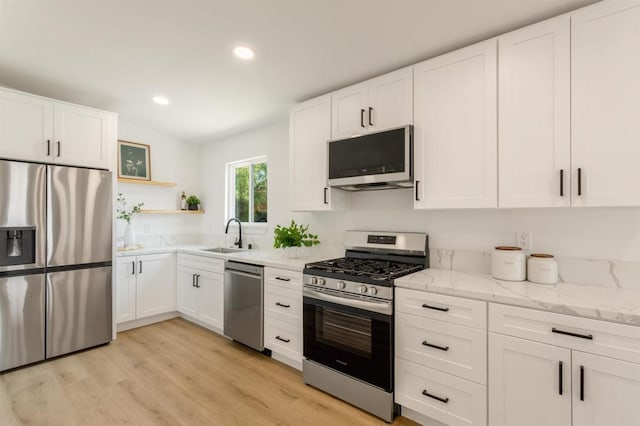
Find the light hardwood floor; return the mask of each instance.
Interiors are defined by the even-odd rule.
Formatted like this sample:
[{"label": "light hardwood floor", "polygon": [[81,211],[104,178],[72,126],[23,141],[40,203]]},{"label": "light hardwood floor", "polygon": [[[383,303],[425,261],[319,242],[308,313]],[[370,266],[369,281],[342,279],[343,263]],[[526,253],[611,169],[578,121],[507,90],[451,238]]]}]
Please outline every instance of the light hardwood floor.
[{"label": "light hardwood floor", "polygon": [[[384,425],[383,421],[304,384],[300,372],[181,319],[175,319],[121,333],[116,341],[108,345],[0,375],[0,425],[147,425]],[[393,424],[412,425],[410,420],[400,417]]]}]

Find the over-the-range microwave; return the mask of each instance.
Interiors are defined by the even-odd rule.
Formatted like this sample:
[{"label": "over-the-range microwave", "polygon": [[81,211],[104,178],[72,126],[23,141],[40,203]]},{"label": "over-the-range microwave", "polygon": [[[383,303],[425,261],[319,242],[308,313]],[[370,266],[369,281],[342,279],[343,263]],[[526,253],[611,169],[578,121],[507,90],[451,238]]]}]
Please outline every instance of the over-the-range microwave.
[{"label": "over-the-range microwave", "polygon": [[328,161],[328,186],[352,191],[365,190],[399,188],[408,188],[413,186],[413,125],[408,125],[388,130],[343,139],[328,141],[327,151]]}]

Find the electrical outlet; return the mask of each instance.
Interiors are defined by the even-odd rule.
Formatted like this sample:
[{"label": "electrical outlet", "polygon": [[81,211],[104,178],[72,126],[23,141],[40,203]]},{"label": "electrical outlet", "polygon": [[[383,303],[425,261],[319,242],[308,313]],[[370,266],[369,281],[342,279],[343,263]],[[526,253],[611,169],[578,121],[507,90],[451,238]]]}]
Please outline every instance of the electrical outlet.
[{"label": "electrical outlet", "polygon": [[516,245],[524,250],[532,250],[532,233],[529,231],[518,231],[516,234]]}]

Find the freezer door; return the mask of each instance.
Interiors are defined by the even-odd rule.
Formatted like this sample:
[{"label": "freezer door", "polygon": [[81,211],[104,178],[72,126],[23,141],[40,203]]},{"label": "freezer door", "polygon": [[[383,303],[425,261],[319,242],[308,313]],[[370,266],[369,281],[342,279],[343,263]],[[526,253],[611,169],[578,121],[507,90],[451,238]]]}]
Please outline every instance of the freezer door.
[{"label": "freezer door", "polygon": [[47,315],[46,338],[46,357],[50,358],[83,349],[109,342],[112,336],[112,298],[111,281],[112,271],[110,267],[92,268],[53,272],[47,274]]},{"label": "freezer door", "polygon": [[45,281],[44,274],[0,278],[0,371],[9,369],[43,360],[45,355],[44,348],[45,324],[45,292],[44,287]]},{"label": "freezer door", "polygon": [[[24,270],[44,267],[45,257],[45,184],[46,166],[37,164],[12,161],[0,160],[0,272],[7,271]],[[13,246],[13,242],[17,243],[18,251]]]},{"label": "freezer door", "polygon": [[112,253],[112,180],[111,173],[106,171],[58,166],[48,166],[48,188],[49,194],[47,202],[47,256],[48,266],[75,265],[111,261]]}]

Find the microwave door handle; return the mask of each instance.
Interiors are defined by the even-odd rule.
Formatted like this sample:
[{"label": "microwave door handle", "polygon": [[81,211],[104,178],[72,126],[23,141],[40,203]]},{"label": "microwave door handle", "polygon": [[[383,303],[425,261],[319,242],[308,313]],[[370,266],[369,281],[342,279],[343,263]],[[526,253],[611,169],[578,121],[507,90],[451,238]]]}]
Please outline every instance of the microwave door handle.
[{"label": "microwave door handle", "polygon": [[315,299],[328,301],[347,306],[385,314],[391,314],[391,304],[386,302],[374,302],[358,300],[330,295],[305,288],[303,294],[305,296]]}]

